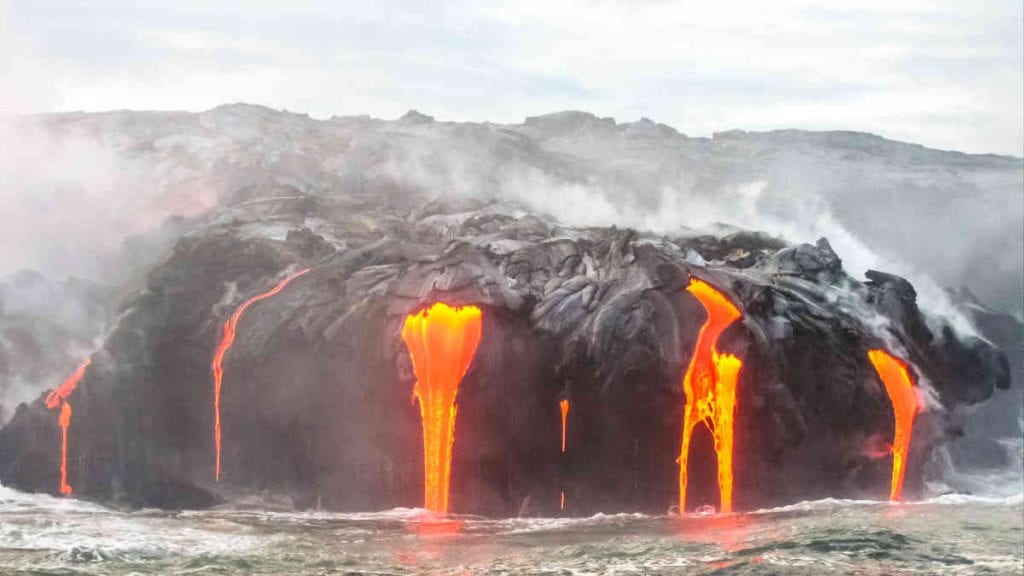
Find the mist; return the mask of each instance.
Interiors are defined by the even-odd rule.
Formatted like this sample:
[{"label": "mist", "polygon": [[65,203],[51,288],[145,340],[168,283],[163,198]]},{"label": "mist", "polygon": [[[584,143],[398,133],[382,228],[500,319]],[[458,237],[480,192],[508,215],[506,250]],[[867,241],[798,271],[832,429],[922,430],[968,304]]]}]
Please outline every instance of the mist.
[{"label": "mist", "polygon": [[0,243],[8,247],[0,256],[0,422],[6,421],[19,403],[33,400],[41,391],[58,385],[82,359],[91,354],[101,343],[103,331],[117,309],[118,300],[134,290],[152,264],[161,258],[185,224],[181,216],[192,209],[174,205],[173,193],[154,183],[155,165],[148,161],[134,161],[121,150],[86,133],[52,130],[44,118],[25,116],[0,118],[0,224]]},{"label": "mist", "polygon": [[1024,268],[1020,159],[941,152],[857,133],[728,133],[711,139],[689,138],[673,128],[647,120],[625,123],[578,112],[556,113],[513,125],[445,123],[414,112],[392,122],[363,117],[338,117],[325,121],[250,105],[231,105],[196,114],[173,112],[122,112],[7,117],[0,125],[0,175],[6,184],[0,192],[0,238],[10,249],[0,257],[0,279],[33,270],[54,287],[72,281],[96,286],[95,291],[68,291],[68,299],[103,292],[103,307],[86,300],[72,306],[108,311],[102,315],[52,317],[53,301],[35,298],[17,311],[21,322],[55,322],[77,335],[72,339],[36,334],[39,347],[63,350],[47,370],[8,378],[8,406],[56,383],[99,334],[118,300],[131,292],[183,233],[206,219],[230,218],[231,207],[270,197],[388,197],[412,211],[431,201],[494,203],[546,216],[567,225],[627,227],[672,238],[742,229],[766,232],[795,244],[827,238],[854,279],[873,268],[904,276],[914,284],[923,308],[953,324],[962,335],[977,333],[946,290],[964,287],[990,307],[1020,316],[1021,272]]}]

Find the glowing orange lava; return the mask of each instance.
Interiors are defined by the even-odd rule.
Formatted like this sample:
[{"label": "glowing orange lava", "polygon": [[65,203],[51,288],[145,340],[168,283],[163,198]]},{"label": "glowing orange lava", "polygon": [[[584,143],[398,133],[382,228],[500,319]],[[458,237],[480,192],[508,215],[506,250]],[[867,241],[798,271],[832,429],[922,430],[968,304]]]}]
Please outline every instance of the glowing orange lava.
[{"label": "glowing orange lava", "polygon": [[919,406],[911,377],[905,363],[882,349],[875,349],[868,352],[869,358],[884,385],[892,403],[895,423],[895,430],[892,445],[893,458],[890,500],[901,500],[906,460],[910,444],[914,418]]},{"label": "glowing orange lava", "polygon": [[476,306],[451,307],[444,303],[437,303],[429,308],[406,317],[401,336],[409,351],[416,379],[413,395],[419,402],[422,422],[424,455],[424,507],[432,511],[445,513],[448,509],[452,454],[457,407],[455,402],[459,384],[470,366],[481,338],[482,330],[482,311]]},{"label": "glowing orange lava", "polygon": [[83,377],[87,368],[91,365],[91,358],[86,360],[78,366],[74,373],[65,380],[59,387],[48,394],[45,400],[46,407],[49,409],[57,408],[65,399],[69,397]]},{"label": "glowing orange lava", "polygon": [[[561,415],[561,452],[566,453],[566,438],[567,418],[570,408],[570,404],[568,399],[562,399],[559,403]],[[561,510],[565,510],[565,494],[562,490],[560,500],[560,506]]]},{"label": "glowing orange lava", "polygon": [[72,492],[72,488],[67,482],[67,454],[68,434],[72,413],[71,406],[67,399],[75,389],[84,376],[86,370],[91,364],[91,358],[81,363],[72,374],[59,387],[48,394],[45,400],[45,404],[48,409],[62,408],[57,419],[62,431],[61,459],[60,472],[60,484],[59,489],[61,494],[69,496]]},{"label": "glowing orange lava", "polygon": [[285,288],[292,280],[307,273],[310,269],[304,269],[285,278],[270,290],[250,298],[237,307],[229,319],[222,326],[222,337],[216,348],[211,367],[214,380],[214,429],[215,451],[215,480],[219,481],[221,466],[221,419],[220,415],[221,397],[221,389],[223,378],[223,360],[225,355],[234,343],[236,336],[237,325],[245,311],[252,305],[259,301],[275,295]]},{"label": "glowing orange lava", "polygon": [[687,483],[687,465],[692,434],[697,423],[704,423],[712,433],[718,464],[718,480],[722,513],[732,512],[734,424],[736,401],[736,387],[742,361],[733,355],[718,353],[717,342],[720,334],[731,324],[742,316],[737,307],[712,286],[698,279],[692,279],[687,290],[699,300],[708,313],[708,319],[700,330],[692,357],[683,381],[686,400],[681,450],[679,458],[679,508],[681,515],[686,509]]},{"label": "glowing orange lava", "polygon": [[570,408],[569,399],[563,399],[560,401],[561,421],[561,452],[566,453],[566,436],[567,416]]},{"label": "glowing orange lava", "polygon": [[70,425],[72,413],[71,403],[65,402],[61,406],[61,411],[59,417],[59,423],[62,430],[61,464],[60,469],[60,493],[64,495],[70,495],[72,492],[72,488],[67,482],[67,457],[68,429]]}]

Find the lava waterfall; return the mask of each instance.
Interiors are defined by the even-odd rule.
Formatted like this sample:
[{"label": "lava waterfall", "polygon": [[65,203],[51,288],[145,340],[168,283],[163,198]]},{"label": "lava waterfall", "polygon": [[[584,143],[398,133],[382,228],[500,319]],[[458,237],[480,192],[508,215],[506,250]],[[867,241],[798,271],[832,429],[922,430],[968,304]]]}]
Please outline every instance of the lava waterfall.
[{"label": "lava waterfall", "polygon": [[868,352],[870,360],[884,385],[892,404],[895,428],[892,444],[892,471],[890,499],[899,501],[902,497],[906,463],[910,447],[915,416],[919,408],[919,403],[906,364],[884,350],[876,349]]},{"label": "lava waterfall", "polygon": [[719,353],[717,341],[726,328],[741,317],[739,310],[720,292],[706,282],[694,278],[687,290],[699,300],[707,312],[708,318],[700,330],[690,364],[682,381],[686,402],[684,416],[682,444],[679,460],[679,509],[682,513],[686,508],[688,476],[687,467],[693,430],[699,423],[708,426],[714,438],[714,449],[718,462],[718,478],[721,513],[732,512],[733,494],[733,450],[737,384],[742,361],[733,355]]},{"label": "lava waterfall", "polygon": [[423,431],[424,505],[427,509],[438,512],[448,512],[452,456],[455,434],[457,410],[456,402],[459,385],[470,365],[480,342],[482,330],[482,312],[477,306],[451,307],[444,303],[439,303],[406,318],[401,335],[409,351],[416,377],[412,396],[419,402]]},{"label": "lava waterfall", "polygon": [[[928,456],[955,436],[947,423],[958,406],[982,402],[1010,382],[1005,356],[986,340],[961,334],[949,321],[920,309],[909,281],[871,270],[864,282],[849,275],[827,241],[793,245],[762,233],[741,231],[712,235],[657,236],[626,229],[569,226],[520,210],[450,198],[423,205],[384,202],[379,196],[242,203],[208,222],[197,222],[122,306],[122,312],[84,365],[56,391],[23,405],[0,431],[0,482],[11,488],[61,494],[129,507],[202,508],[242,498],[271,498],[301,509],[365,511],[422,506],[434,511],[500,516],[682,511],[716,501],[721,512],[750,510],[816,498],[876,498],[888,486],[894,499],[924,494]],[[867,441],[893,432],[893,463],[866,450]],[[917,392],[935,401],[918,413]],[[276,187],[246,200],[279,197]]]}]

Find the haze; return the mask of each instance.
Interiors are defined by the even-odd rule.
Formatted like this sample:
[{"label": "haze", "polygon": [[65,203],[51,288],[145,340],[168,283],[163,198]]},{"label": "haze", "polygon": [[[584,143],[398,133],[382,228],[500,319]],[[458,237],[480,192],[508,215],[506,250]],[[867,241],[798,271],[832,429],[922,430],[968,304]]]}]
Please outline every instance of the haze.
[{"label": "haze", "polygon": [[1022,15],[1020,3],[1008,0],[909,2],[870,0],[825,4],[803,0],[773,2],[770,10],[751,0],[685,6],[672,1],[604,2],[521,1],[495,3],[386,1],[361,5],[327,2],[280,3],[266,2],[178,2],[160,7],[113,1],[77,7],[57,2],[26,2],[0,1],[0,112],[95,111],[116,109],[205,110],[226,102],[247,102],[310,113],[315,117],[361,113],[390,119],[415,108],[443,120],[509,122],[554,110],[580,109],[625,120],[648,116],[696,137],[727,129],[765,130],[780,128],[859,130],[941,149],[1022,156],[1022,141]]}]

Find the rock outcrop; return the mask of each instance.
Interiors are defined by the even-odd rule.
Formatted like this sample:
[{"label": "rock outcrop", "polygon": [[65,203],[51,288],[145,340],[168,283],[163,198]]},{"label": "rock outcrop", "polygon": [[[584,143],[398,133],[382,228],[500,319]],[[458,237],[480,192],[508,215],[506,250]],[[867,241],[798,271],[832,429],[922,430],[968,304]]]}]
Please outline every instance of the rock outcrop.
[{"label": "rock outcrop", "polygon": [[[703,279],[730,297],[744,316],[721,336],[720,348],[743,359],[736,416],[736,510],[744,510],[826,496],[885,498],[891,459],[874,448],[894,430],[889,400],[866,355],[869,349],[883,347],[910,363],[926,406],[914,425],[906,492],[921,492],[923,466],[932,450],[953,435],[947,418],[957,405],[979,402],[1010,383],[1005,357],[987,341],[964,334],[919,310],[913,286],[897,276],[873,271],[864,284],[848,276],[828,241],[791,246],[776,238],[751,232],[667,238],[626,229],[569,227],[506,205],[447,199],[393,204],[311,196],[240,206],[211,215],[178,242],[169,258],[150,273],[144,288],[129,298],[74,394],[68,477],[78,496],[132,506],[201,507],[248,494],[290,498],[294,505],[353,511],[421,504],[422,460],[418,410],[410,401],[414,375],[399,334],[404,316],[435,301],[480,306],[484,313],[483,340],[459,390],[451,510],[492,515],[557,514],[563,489],[571,514],[618,511],[664,512],[676,499],[684,372],[706,312],[685,290],[691,278]],[[19,489],[56,492],[59,437],[56,414],[40,400],[24,405],[0,432],[0,482]],[[222,480],[213,480],[213,415],[210,364],[223,322],[240,302],[273,286],[286,273],[302,268],[312,270],[246,313],[224,365]],[[713,459],[705,437],[691,455],[691,504],[715,503]],[[561,455],[559,402],[571,398],[567,454]],[[568,116],[527,124],[534,129],[581,121]]]}]

